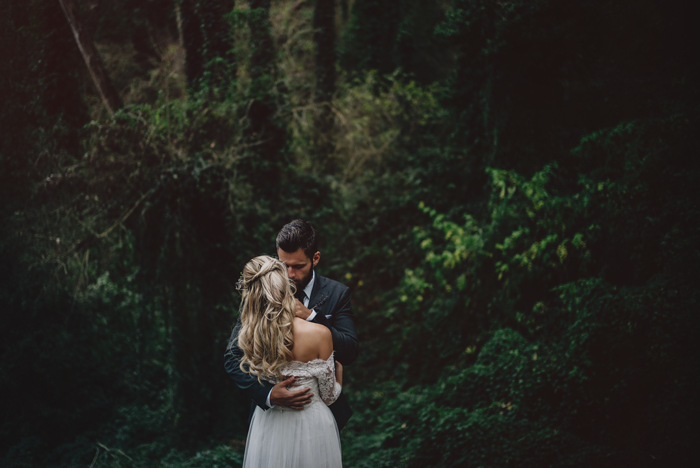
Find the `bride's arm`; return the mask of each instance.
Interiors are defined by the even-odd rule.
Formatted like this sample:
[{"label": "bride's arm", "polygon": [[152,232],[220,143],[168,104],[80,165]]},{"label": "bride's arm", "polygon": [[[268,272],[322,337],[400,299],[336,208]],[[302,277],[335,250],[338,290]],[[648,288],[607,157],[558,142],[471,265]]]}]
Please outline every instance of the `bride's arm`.
[{"label": "bride's arm", "polygon": [[338,399],[342,389],[342,366],[340,366],[340,371],[337,377],[336,377],[332,335],[330,331],[324,327],[319,327],[321,335],[319,340],[320,348],[319,356],[325,361],[323,364],[323,371],[319,376],[319,388],[320,396],[326,405],[330,405]]},{"label": "bride's arm", "polygon": [[329,406],[337,400],[341,393],[342,389],[340,382],[336,380],[335,367],[333,356],[332,356],[324,363],[325,367],[324,371],[319,378],[319,386],[320,396],[324,403]]},{"label": "bride's arm", "polygon": [[336,359],[335,364],[335,370],[336,380],[338,384],[342,386],[342,380],[343,368],[342,364],[338,361]]}]

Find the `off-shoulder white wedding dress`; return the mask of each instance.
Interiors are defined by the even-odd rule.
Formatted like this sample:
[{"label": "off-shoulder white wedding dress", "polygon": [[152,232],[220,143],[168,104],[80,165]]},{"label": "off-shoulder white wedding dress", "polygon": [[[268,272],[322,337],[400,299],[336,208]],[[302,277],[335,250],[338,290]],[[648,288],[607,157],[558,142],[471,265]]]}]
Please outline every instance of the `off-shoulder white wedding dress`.
[{"label": "off-shoulder white wedding dress", "polygon": [[294,410],[282,407],[274,407],[265,411],[257,406],[251,421],[246,444],[243,468],[333,468],[342,466],[339,432],[334,418],[328,406],[340,396],[341,386],[335,381],[335,367],[333,353],[327,360],[317,359],[307,362],[292,361],[281,369],[282,375],[296,377],[291,389],[309,387],[314,396],[309,404],[302,410]]}]

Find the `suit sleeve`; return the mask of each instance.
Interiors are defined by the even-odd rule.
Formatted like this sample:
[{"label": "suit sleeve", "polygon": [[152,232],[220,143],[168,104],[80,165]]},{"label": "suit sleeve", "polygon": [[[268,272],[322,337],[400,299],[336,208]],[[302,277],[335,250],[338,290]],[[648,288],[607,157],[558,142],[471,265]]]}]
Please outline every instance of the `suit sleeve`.
[{"label": "suit sleeve", "polygon": [[268,409],[266,402],[268,396],[273,386],[267,383],[262,384],[254,377],[240,369],[240,361],[243,355],[242,351],[237,344],[238,334],[241,325],[239,319],[233,331],[224,356],[224,366],[227,373],[241,390],[259,406],[264,410]]},{"label": "suit sleeve", "polygon": [[313,321],[327,327],[331,330],[336,359],[344,365],[348,365],[355,361],[357,357],[359,349],[359,342],[351,306],[351,297],[350,290],[345,287],[339,299],[335,304],[331,316],[331,320],[327,319],[323,313],[318,313]]}]

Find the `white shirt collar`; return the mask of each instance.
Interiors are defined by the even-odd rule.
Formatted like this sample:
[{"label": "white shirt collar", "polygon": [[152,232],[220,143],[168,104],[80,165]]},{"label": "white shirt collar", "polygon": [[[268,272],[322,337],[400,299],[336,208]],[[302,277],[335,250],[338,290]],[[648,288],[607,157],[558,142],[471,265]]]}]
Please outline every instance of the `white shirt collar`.
[{"label": "white shirt collar", "polygon": [[315,280],[315,272],[316,271],[312,270],[312,277],[311,279],[304,289],[305,297],[307,304],[310,299],[311,292],[312,292]]}]

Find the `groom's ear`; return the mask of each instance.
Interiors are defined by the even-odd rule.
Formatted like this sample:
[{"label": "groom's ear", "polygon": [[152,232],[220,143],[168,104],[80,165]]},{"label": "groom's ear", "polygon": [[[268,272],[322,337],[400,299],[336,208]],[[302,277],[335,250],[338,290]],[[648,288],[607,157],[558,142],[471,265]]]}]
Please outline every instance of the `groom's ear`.
[{"label": "groom's ear", "polygon": [[320,259],[320,252],[318,251],[313,255],[312,259],[312,263],[314,267],[317,265]]}]

